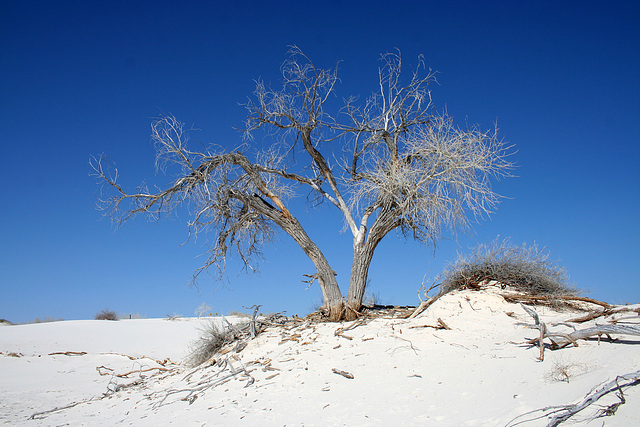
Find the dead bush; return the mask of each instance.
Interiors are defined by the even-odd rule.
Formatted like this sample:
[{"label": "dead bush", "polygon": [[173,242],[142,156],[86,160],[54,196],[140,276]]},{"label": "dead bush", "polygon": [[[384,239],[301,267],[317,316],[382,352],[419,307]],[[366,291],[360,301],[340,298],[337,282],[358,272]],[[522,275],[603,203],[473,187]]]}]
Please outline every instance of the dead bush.
[{"label": "dead bush", "polygon": [[118,316],[115,312],[108,309],[104,309],[95,315],[95,320],[110,320],[115,321],[120,320]]},{"label": "dead bush", "polygon": [[565,269],[549,259],[549,254],[540,249],[536,245],[528,246],[524,244],[517,246],[512,245],[507,238],[501,241],[497,240],[488,245],[481,244],[469,256],[459,256],[456,262],[448,266],[441,275],[440,294],[444,294],[457,289],[474,288],[486,282],[494,280],[517,290],[528,294],[537,295],[560,296],[575,295],[579,292],[568,284],[568,277]]},{"label": "dead bush", "polygon": [[187,360],[188,364],[194,366],[198,366],[208,361],[226,345],[235,340],[235,335],[229,326],[219,325],[212,321],[202,328],[202,333],[200,337],[192,346],[190,354]]}]

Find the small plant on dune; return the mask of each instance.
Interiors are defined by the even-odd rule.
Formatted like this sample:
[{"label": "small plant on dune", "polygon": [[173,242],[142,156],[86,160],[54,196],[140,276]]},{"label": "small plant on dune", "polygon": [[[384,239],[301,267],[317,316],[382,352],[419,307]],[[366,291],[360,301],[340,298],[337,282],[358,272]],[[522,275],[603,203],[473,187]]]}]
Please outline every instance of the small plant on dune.
[{"label": "small plant on dune", "polygon": [[582,363],[567,362],[560,360],[556,360],[553,367],[545,375],[545,379],[550,382],[565,382],[569,383],[571,378],[588,372],[591,368],[588,364]]},{"label": "small plant on dune", "polygon": [[214,322],[209,322],[202,330],[201,336],[192,346],[190,354],[187,360],[190,365],[194,366],[198,366],[208,361],[226,345],[233,342],[237,339],[235,331],[229,326],[219,325]]},{"label": "small plant on dune", "polygon": [[525,244],[518,246],[512,245],[507,238],[501,241],[497,240],[488,245],[479,245],[470,256],[460,256],[456,262],[447,267],[440,277],[442,278],[440,295],[459,289],[476,288],[482,284],[491,281],[496,281],[504,285],[508,285],[519,291],[534,295],[563,296],[578,294],[576,289],[568,285],[568,277],[565,269],[549,259],[549,254],[538,248],[537,245],[529,246]]},{"label": "small plant on dune", "polygon": [[120,320],[118,316],[115,312],[108,309],[104,309],[96,314],[95,316],[95,320],[110,320],[115,321]]},{"label": "small plant on dune", "polygon": [[232,316],[246,318],[251,317],[251,315],[243,312],[237,311],[232,311],[228,313],[228,316]]},{"label": "small plant on dune", "polygon": [[32,323],[48,323],[62,321],[65,320],[61,318],[47,317],[43,317],[42,319],[38,317],[31,322]]}]

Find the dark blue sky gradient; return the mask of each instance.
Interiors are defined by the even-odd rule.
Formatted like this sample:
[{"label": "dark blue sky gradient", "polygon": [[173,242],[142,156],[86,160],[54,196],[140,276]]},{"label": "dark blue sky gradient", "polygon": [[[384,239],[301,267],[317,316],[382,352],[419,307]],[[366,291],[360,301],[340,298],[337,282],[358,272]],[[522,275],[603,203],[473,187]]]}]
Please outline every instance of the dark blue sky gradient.
[{"label": "dark blue sky gradient", "polygon": [[[203,261],[206,239],[180,246],[186,239],[186,216],[155,223],[139,218],[116,231],[95,209],[98,186],[89,173],[88,157],[105,153],[117,164],[124,185],[131,189],[143,181],[161,184],[170,180],[154,173],[154,151],[149,139],[151,118],[166,112],[199,129],[191,139],[232,148],[240,144],[245,110],[239,105],[251,95],[256,78],[279,86],[279,68],[289,45],[296,44],[320,67],[330,67],[341,59],[338,97],[366,96],[376,89],[379,54],[399,48],[407,64],[414,64],[418,54],[424,54],[428,66],[440,73],[432,94],[437,110],[446,108],[460,126],[476,123],[490,129],[496,120],[505,139],[516,145],[517,177],[497,183],[494,188],[506,197],[491,219],[475,225],[472,232],[442,241],[436,252],[391,234],[381,245],[371,267],[371,289],[383,303],[414,304],[424,275],[435,276],[462,251],[501,236],[546,247],[567,269],[573,282],[593,297],[619,303],[640,301],[640,260],[638,213],[640,209],[640,5],[636,2],[387,2],[173,2],[5,1],[0,4],[0,286],[0,317],[19,323],[39,317],[90,318],[102,308],[157,317],[177,313],[189,316],[203,300],[219,313],[263,303],[263,310],[305,314],[320,300],[317,285],[306,291],[301,274],[313,272],[313,266],[285,235],[266,251],[260,275],[242,275],[238,263],[230,263],[228,281],[220,287],[204,277],[198,290],[187,287],[192,272]],[[306,215],[302,205],[297,214],[338,271],[341,287],[346,293],[351,255],[350,233],[339,234],[343,222],[328,204]]]}]

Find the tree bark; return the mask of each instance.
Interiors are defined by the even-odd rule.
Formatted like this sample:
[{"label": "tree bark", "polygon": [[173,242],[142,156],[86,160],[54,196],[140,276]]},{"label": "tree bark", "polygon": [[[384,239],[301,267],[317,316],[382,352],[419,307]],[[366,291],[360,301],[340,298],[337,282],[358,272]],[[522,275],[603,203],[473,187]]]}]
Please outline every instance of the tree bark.
[{"label": "tree bark", "polygon": [[362,227],[359,233],[354,237],[353,254],[353,261],[351,271],[350,283],[347,297],[345,319],[354,321],[362,307],[362,303],[367,283],[369,267],[373,257],[376,248],[379,243],[386,235],[390,231],[400,224],[395,213],[391,208],[383,208],[365,239],[366,227]]},{"label": "tree bark", "polygon": [[362,303],[367,283],[369,267],[373,256],[374,250],[364,241],[354,243],[352,268],[351,269],[350,283],[348,291],[345,320],[354,320],[362,307]]},{"label": "tree bark", "polygon": [[322,252],[307,234],[296,218],[282,218],[279,222],[284,231],[292,237],[313,263],[316,268],[316,277],[322,290],[323,296],[329,315],[329,321],[338,321],[342,319],[345,310],[343,297],[338,284],[334,270],[330,266],[326,258]]}]

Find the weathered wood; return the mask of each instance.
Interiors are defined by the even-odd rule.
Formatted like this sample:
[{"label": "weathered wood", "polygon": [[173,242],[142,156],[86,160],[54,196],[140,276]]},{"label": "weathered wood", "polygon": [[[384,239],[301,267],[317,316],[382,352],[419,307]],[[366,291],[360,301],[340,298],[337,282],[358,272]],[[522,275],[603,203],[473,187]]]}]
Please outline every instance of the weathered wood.
[{"label": "weathered wood", "polygon": [[351,373],[334,368],[333,367],[332,372],[342,376],[349,379],[354,379],[354,377]]},{"label": "weathered wood", "polygon": [[434,302],[436,301],[436,297],[432,297],[425,301],[422,301],[420,304],[408,318],[408,319],[412,319],[416,317],[429,307]]},{"label": "weathered wood", "polygon": [[623,375],[618,376],[613,380],[597,388],[595,387],[588,393],[582,401],[573,404],[558,406],[551,406],[527,412],[511,420],[505,427],[511,427],[527,423],[545,418],[550,419],[546,427],[555,427],[564,422],[597,401],[602,397],[614,391],[618,391],[617,395],[620,401],[599,410],[592,419],[601,417],[614,415],[619,406],[626,402],[622,389],[640,384],[640,371],[637,371]]},{"label": "weathered wood", "polygon": [[634,304],[636,305],[622,306],[618,307],[606,308],[598,312],[593,312],[588,314],[581,317],[573,318],[568,320],[568,322],[581,323],[598,318],[603,316],[607,316],[619,313],[626,312],[636,312],[640,317],[640,304]]},{"label": "weathered wood", "polygon": [[544,337],[550,337],[559,336],[565,340],[557,342],[556,345],[561,348],[580,339],[585,339],[594,336],[606,334],[609,335],[613,334],[618,335],[627,335],[640,336],[640,325],[596,325],[596,326],[580,330],[577,330],[568,334],[561,334],[547,333]]},{"label": "weathered wood", "polygon": [[500,294],[508,301],[517,302],[534,302],[538,301],[547,302],[551,302],[560,300],[563,301],[576,301],[585,302],[601,306],[607,309],[611,308],[611,305],[605,302],[585,297],[566,295],[530,295],[515,293],[504,293]]},{"label": "weathered wood", "polygon": [[[598,389],[589,393],[582,402],[575,404],[562,407],[564,413],[554,416],[548,424],[548,427],[554,427],[567,420],[613,390],[618,389],[621,393],[621,388],[637,385],[640,378],[640,370],[635,372],[616,377],[616,378]],[[629,381],[624,384],[620,384],[620,381]]]},{"label": "weathered wood", "polygon": [[[532,342],[538,341],[540,349],[540,360],[543,360],[544,352],[544,338],[551,340],[553,349],[563,348],[571,343],[577,346],[577,340],[584,339],[594,336],[607,335],[627,335],[640,336],[640,325],[620,325],[616,324],[610,325],[597,325],[589,328],[578,330],[574,328],[574,331],[570,333],[562,333],[550,331],[540,319],[536,311],[530,307],[520,303],[521,307],[534,319],[536,329],[540,330],[540,337],[536,340],[532,340]],[[552,338],[556,338],[555,342]]]}]

